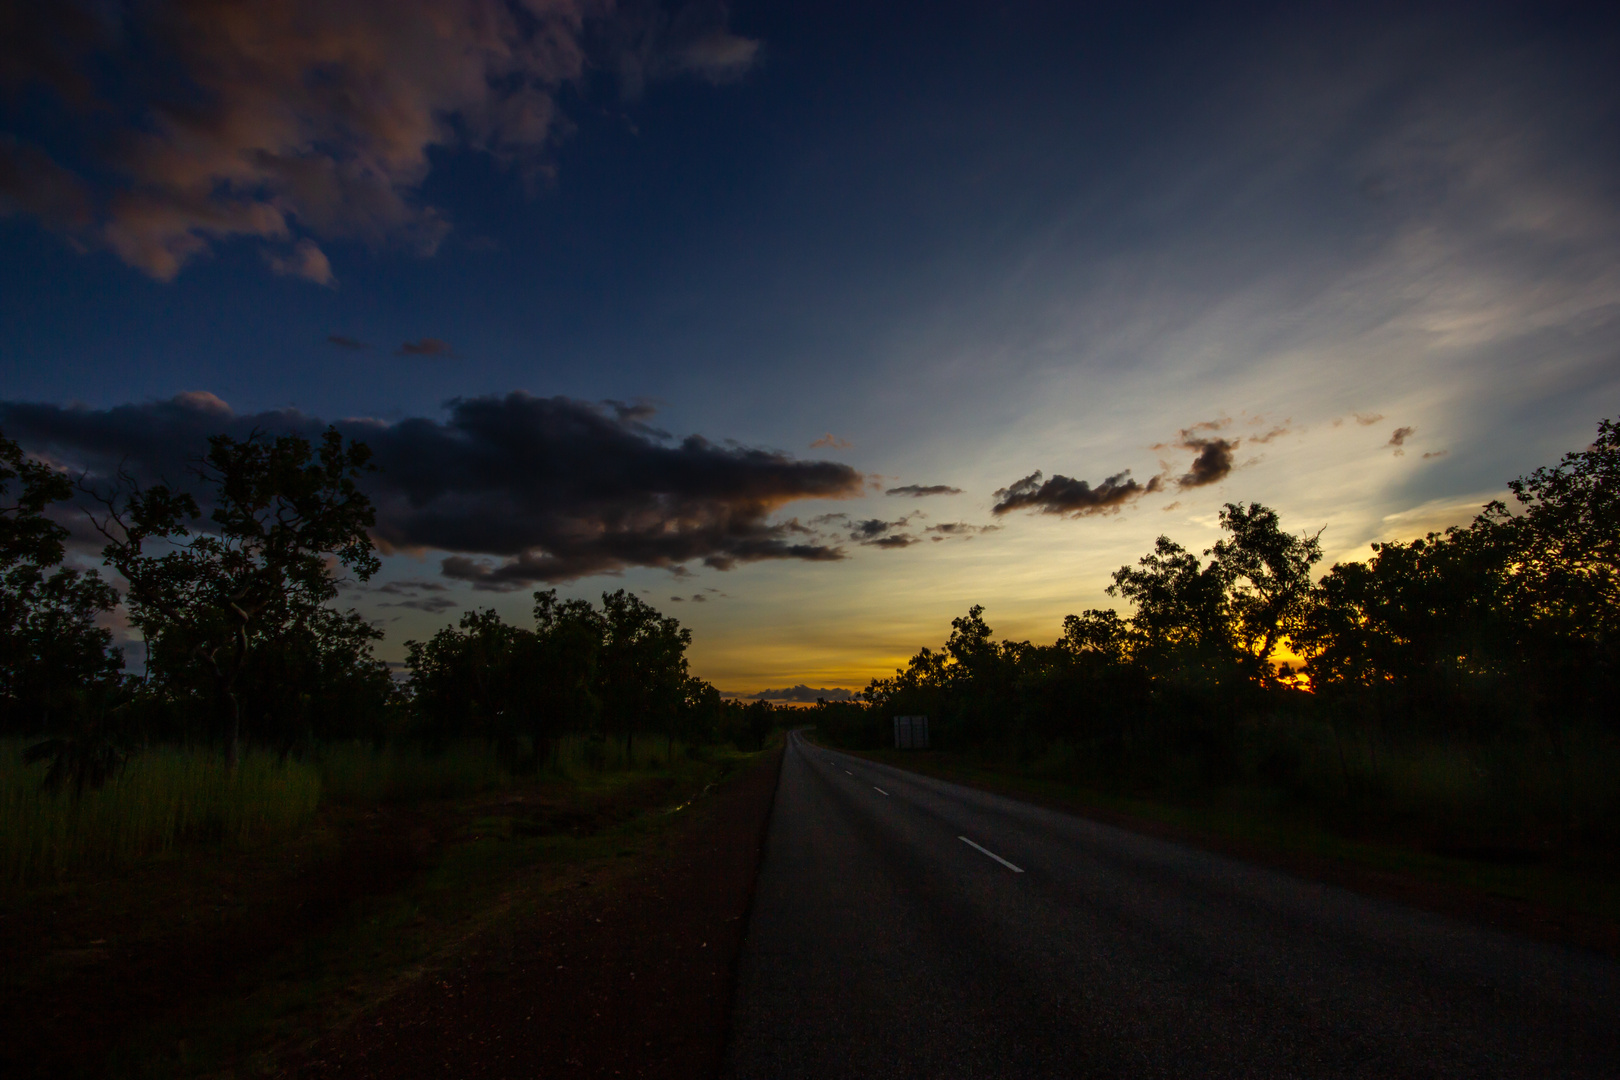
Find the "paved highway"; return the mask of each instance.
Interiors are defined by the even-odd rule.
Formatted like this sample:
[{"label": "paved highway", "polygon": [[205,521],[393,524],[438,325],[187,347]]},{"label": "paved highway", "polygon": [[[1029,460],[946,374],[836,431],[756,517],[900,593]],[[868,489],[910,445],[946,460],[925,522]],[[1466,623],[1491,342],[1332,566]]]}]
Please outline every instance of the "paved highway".
[{"label": "paved highway", "polygon": [[779,1077],[1620,1077],[1620,965],[1598,956],[1520,940],[1216,855],[823,750],[793,734],[787,749],[742,960],[726,1075],[751,1080]]}]

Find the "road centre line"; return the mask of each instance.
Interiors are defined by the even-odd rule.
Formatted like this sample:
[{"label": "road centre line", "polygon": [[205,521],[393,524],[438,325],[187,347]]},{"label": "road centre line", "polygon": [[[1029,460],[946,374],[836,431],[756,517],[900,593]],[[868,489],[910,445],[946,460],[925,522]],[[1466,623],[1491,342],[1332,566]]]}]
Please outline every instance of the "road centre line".
[{"label": "road centre line", "polygon": [[848,770],[843,770],[847,773],[845,774],[853,776],[853,774]]},{"label": "road centre line", "polygon": [[1017,873],[1025,873],[1023,869],[1015,865],[964,836],[959,836],[958,839]]},{"label": "road centre line", "polygon": [[885,791],[881,788],[873,784],[873,789],[884,795],[889,797],[889,793]]}]

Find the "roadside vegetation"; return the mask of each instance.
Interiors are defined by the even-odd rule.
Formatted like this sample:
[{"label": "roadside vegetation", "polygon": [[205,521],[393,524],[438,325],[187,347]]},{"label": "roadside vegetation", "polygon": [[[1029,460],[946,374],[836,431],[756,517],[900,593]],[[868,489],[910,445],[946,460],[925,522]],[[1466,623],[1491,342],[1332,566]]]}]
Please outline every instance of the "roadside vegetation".
[{"label": "roadside vegetation", "polygon": [[1469,524],[1416,540],[1375,545],[1372,558],[1320,570],[1320,534],[1287,532],[1275,512],[1259,504],[1228,503],[1219,516],[1225,536],[1200,556],[1165,536],[1137,564],[1117,569],[1108,590],[1131,607],[1070,614],[1054,644],[996,640],[979,606],[956,620],[942,649],[923,648],[892,678],[874,680],[856,703],[819,703],[813,714],[819,737],[833,745],[869,751],[892,745],[893,715],[931,716],[935,765],[1079,795],[1087,800],[1252,836],[1288,835],[1323,850],[1365,840],[1465,862],[1518,868],[1504,889],[1548,893],[1526,877],[1563,874],[1549,889],[1581,894],[1580,904],[1620,917],[1620,889],[1572,886],[1570,876],[1614,882],[1620,841],[1620,425],[1603,420],[1593,444],[1510,484],[1513,503],[1492,502]]},{"label": "roadside vegetation", "polygon": [[[621,589],[599,604],[535,593],[532,625],[508,625],[493,611],[473,611],[408,650],[398,676],[372,650],[381,633],[343,604],[344,591],[380,569],[368,533],[374,514],[358,483],[370,466],[367,448],[329,431],[323,439],[214,437],[189,487],[141,486],[129,477],[71,478],[0,437],[0,943],[8,958],[0,1004],[19,1032],[0,1052],[7,1075],[192,1075],[255,1061],[272,1070],[276,1047],[296,1046],[432,969],[503,918],[519,918],[562,887],[606,887],[662,844],[669,827],[702,810],[705,794],[768,746],[778,718],[769,703],[734,704],[687,671],[688,629]],[[69,524],[88,509],[108,575],[68,559]],[[145,640],[145,662],[130,672],[105,623],[116,612]]]}]

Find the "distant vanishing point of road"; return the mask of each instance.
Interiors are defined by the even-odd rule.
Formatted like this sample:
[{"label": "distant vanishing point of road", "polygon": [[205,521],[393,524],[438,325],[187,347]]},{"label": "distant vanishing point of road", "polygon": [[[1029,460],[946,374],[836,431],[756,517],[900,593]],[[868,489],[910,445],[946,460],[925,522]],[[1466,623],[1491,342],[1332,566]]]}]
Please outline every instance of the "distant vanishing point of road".
[{"label": "distant vanishing point of road", "polygon": [[1518,939],[1187,847],[820,749],[794,734],[789,739],[742,961],[726,1075],[741,1080],[798,1077],[1620,1077],[1620,964],[1593,954]]}]

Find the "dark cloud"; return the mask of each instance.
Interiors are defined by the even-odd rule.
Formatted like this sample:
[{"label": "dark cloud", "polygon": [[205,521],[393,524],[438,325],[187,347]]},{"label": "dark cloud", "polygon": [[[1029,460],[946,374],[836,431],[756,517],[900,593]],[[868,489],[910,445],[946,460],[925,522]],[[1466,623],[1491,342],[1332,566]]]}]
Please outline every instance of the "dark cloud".
[{"label": "dark cloud", "polygon": [[1107,478],[1094,489],[1087,481],[1073,479],[1059,474],[1043,481],[1039,470],[994,493],[998,501],[992,508],[992,514],[1001,515],[1020,509],[1036,510],[1042,513],[1070,516],[1081,516],[1115,512],[1128,502],[1160,489],[1161,481],[1157,476],[1144,485],[1130,478],[1127,470]]},{"label": "dark cloud", "polygon": [[1441,450],[1437,451],[1423,453],[1423,460],[1429,460],[1443,458],[1449,454],[1449,450]]},{"label": "dark cloud", "polygon": [[[727,31],[723,5],[692,2],[672,17],[654,3],[563,0],[280,0],[243,3],[185,2],[104,4],[98,0],[51,0],[0,6],[0,89],[48,96],[59,121],[55,135],[87,166],[76,174],[33,146],[0,143],[0,201],[165,281],[217,242],[246,236],[271,246],[265,256],[275,270],[330,284],[331,267],[316,241],[348,238],[432,252],[450,229],[442,214],[419,197],[437,149],[474,148],[533,177],[545,173],[549,149],[568,125],[557,104],[559,93],[591,69],[617,64],[627,94],[651,78],[684,74],[715,83],[733,80],[753,66],[760,43]],[[592,41],[611,55],[587,58]]]},{"label": "dark cloud", "polygon": [[1357,424],[1361,426],[1370,426],[1378,422],[1384,418],[1382,413],[1354,413],[1353,416]]},{"label": "dark cloud", "polygon": [[852,445],[849,440],[827,433],[810,444],[810,449],[849,449]]},{"label": "dark cloud", "polygon": [[[792,500],[857,496],[865,478],[846,464],[798,460],[775,451],[717,445],[695,435],[676,442],[650,435],[639,420],[625,421],[614,410],[571,399],[515,394],[451,401],[448,420],[345,420],[337,425],[346,435],[371,445],[379,470],[365,480],[379,511],[374,534],[384,549],[446,550],[442,573],[482,588],[507,589],[645,566],[669,569],[694,561],[719,570],[763,559],[839,560],[844,549],[814,537],[802,539],[770,517]],[[0,402],[0,429],[28,449],[104,478],[123,467],[142,479],[185,483],[210,434],[295,433],[314,438],[325,424],[294,409],[239,416],[212,394],[191,393],[167,401],[103,409]]]},{"label": "dark cloud", "polygon": [[999,531],[1003,527],[995,525],[973,525],[962,521],[952,523],[944,523],[928,526],[925,531],[931,533],[939,534],[934,538],[939,539],[949,536],[968,538],[990,532]]},{"label": "dark cloud", "polygon": [[326,339],[327,343],[349,351],[361,351],[369,347],[366,343],[349,336],[334,334],[329,334]]},{"label": "dark cloud", "polygon": [[1404,456],[1405,452],[1403,448],[1407,439],[1415,433],[1415,429],[1411,427],[1401,427],[1394,430],[1389,440],[1385,445],[1394,448],[1394,456]]},{"label": "dark cloud", "polygon": [[917,538],[909,534],[896,531],[907,527],[915,514],[909,514],[895,521],[887,521],[880,519],[871,519],[850,523],[849,539],[863,545],[887,549],[899,549],[918,542]]},{"label": "dark cloud", "polygon": [[436,338],[423,338],[417,341],[402,343],[395,354],[402,357],[411,356],[439,357],[450,358],[455,355],[448,343]]},{"label": "dark cloud", "polygon": [[1185,431],[1182,447],[1196,451],[1196,456],[1188,471],[1177,480],[1178,488],[1186,489],[1204,486],[1222,481],[1234,468],[1233,454],[1241,441],[1236,439],[1188,437]]},{"label": "dark cloud", "polygon": [[880,537],[892,528],[903,526],[904,522],[890,522],[879,519],[868,519],[854,524],[850,533],[850,538],[859,542],[864,542]]},{"label": "dark cloud", "polygon": [[792,687],[781,689],[768,689],[747,695],[730,695],[755,700],[785,701],[799,703],[809,703],[822,699],[832,702],[852,700],[857,692],[839,688],[812,688],[800,683]]},{"label": "dark cloud", "polygon": [[673,602],[684,602],[684,598],[680,596],[674,596],[672,595],[669,599]]},{"label": "dark cloud", "polygon": [[961,489],[944,485],[907,485],[888,489],[884,493],[889,496],[901,496],[920,497],[940,495],[953,495],[961,493]]}]

